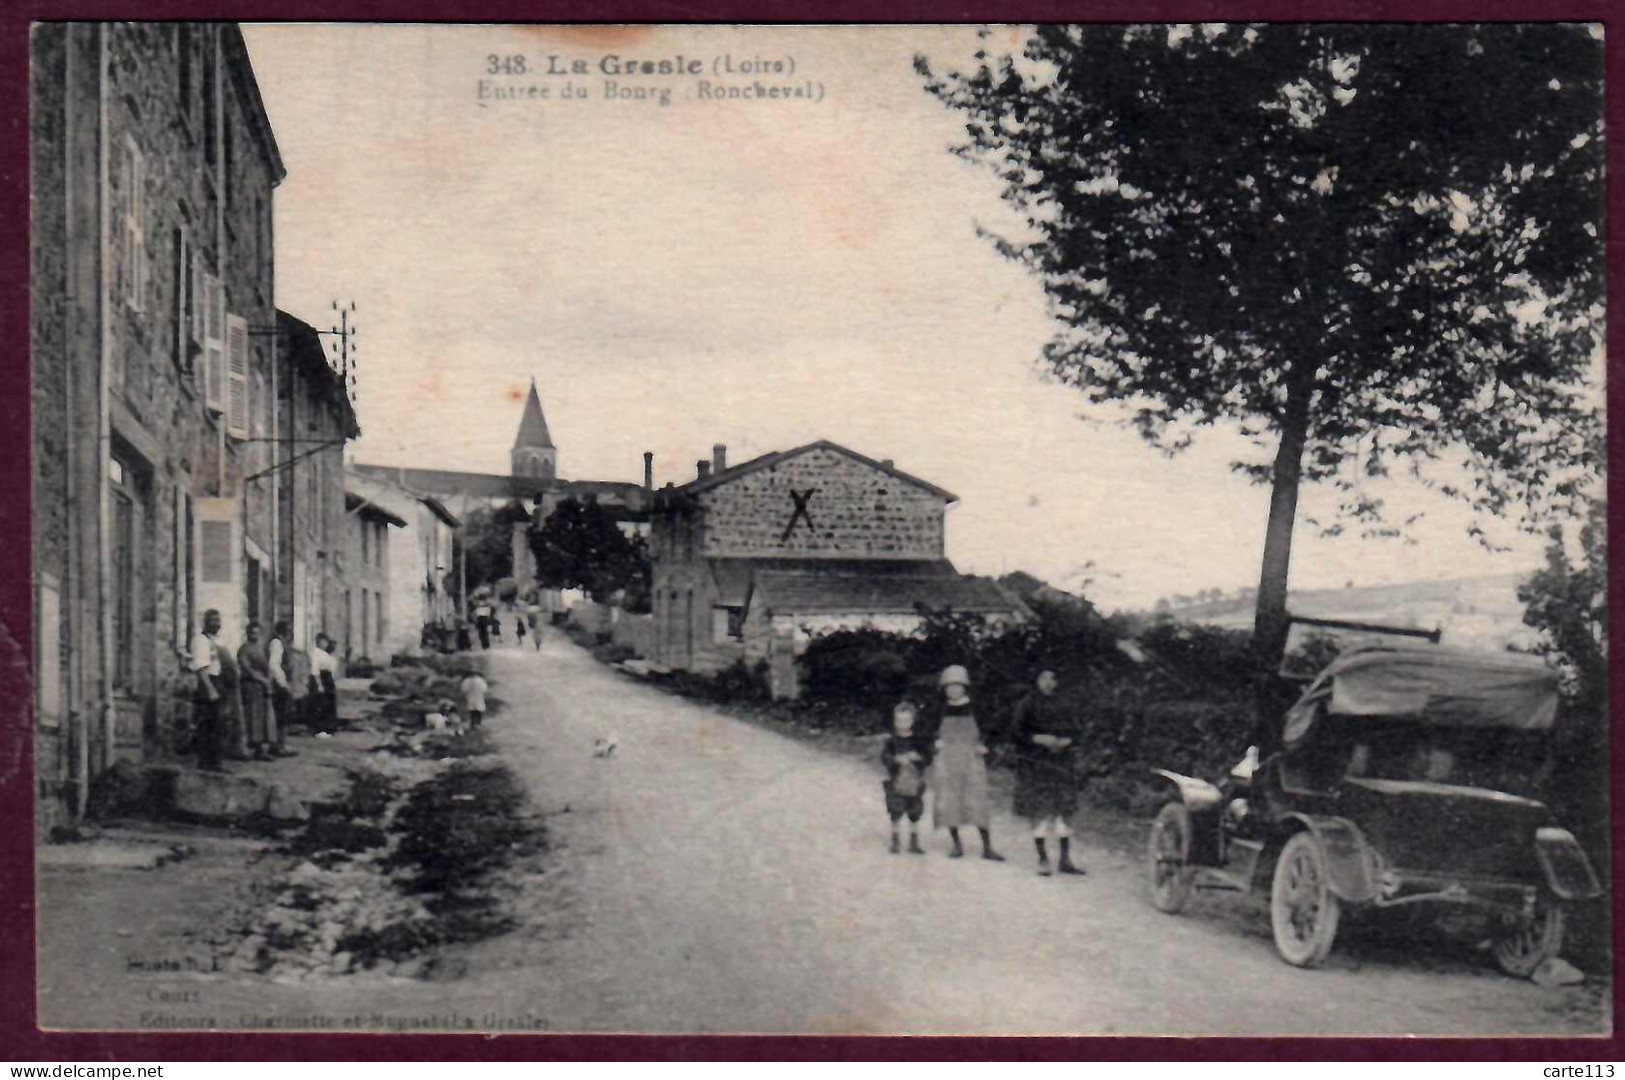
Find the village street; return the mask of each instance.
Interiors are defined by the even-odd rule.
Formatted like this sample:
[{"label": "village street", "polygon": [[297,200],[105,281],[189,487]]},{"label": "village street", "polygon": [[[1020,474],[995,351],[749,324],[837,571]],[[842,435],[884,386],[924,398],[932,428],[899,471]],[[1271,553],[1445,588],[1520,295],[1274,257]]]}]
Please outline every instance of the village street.
[{"label": "village street", "polygon": [[[1527,1032],[1572,1029],[1576,990],[1546,990],[1501,976],[1469,955],[1419,964],[1403,950],[1353,940],[1316,972],[1291,969],[1275,958],[1263,910],[1231,898],[1199,899],[1183,918],[1159,914],[1144,899],[1139,857],[1084,846],[1088,877],[1038,879],[1028,836],[1006,815],[995,822],[995,839],[1011,861],[949,860],[943,833],[928,837],[929,857],[887,854],[877,768],[758,728],[628,681],[553,633],[538,653],[502,650],[492,653],[498,695],[510,703],[498,722],[503,753],[547,807],[572,809],[550,818],[574,929],[562,937],[545,932],[546,911],[529,946],[498,938],[469,960],[526,965],[532,978],[510,969],[491,985],[492,1008],[540,1014],[553,1029],[780,1032],[1179,1033]],[[592,756],[593,741],[613,733],[619,749],[608,761]],[[476,975],[453,995],[459,1002],[485,980]]]},{"label": "village street", "polygon": [[[45,1026],[546,1031],[1151,1034],[1250,1033],[1595,1033],[1607,1022],[1607,992],[1597,984],[1551,990],[1502,976],[1467,946],[1420,949],[1349,932],[1322,969],[1294,970],[1276,958],[1261,902],[1200,896],[1182,917],[1159,914],[1145,899],[1137,833],[1119,819],[1081,825],[1086,878],[1036,878],[1027,834],[1007,813],[995,819],[995,839],[1010,861],[949,860],[944,835],[926,835],[929,856],[888,855],[877,763],[759,727],[638,683],[595,660],[556,631],[545,630],[540,651],[506,642],[486,653],[501,708],[491,722],[495,751],[528,787],[533,812],[547,820],[552,851],[517,875],[516,929],[478,944],[447,949],[429,979],[368,972],[318,979],[271,977],[241,971],[131,974],[124,959],[143,950],[169,956],[199,928],[245,868],[221,843],[260,849],[248,839],[192,843],[212,851],[174,869],[100,871],[91,876],[55,875],[42,889],[41,1020]],[[613,757],[594,756],[594,740],[615,736]]]}]

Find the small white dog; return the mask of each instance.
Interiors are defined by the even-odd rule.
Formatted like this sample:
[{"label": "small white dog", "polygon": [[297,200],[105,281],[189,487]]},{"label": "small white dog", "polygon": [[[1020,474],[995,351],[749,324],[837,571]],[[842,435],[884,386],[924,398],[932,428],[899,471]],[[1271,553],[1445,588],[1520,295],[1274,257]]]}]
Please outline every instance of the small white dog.
[{"label": "small white dog", "polygon": [[595,740],[593,753],[596,758],[607,758],[613,756],[618,746],[618,736],[612,732]]}]

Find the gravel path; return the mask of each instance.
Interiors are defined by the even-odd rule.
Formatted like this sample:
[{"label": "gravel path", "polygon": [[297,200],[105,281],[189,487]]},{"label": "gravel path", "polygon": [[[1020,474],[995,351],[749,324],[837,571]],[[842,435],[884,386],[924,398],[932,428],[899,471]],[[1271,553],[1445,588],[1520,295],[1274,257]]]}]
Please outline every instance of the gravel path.
[{"label": "gravel path", "polygon": [[[1028,836],[1007,815],[995,820],[995,841],[1011,859],[1003,864],[945,858],[946,834],[927,836],[928,857],[887,854],[878,768],[740,722],[633,682],[551,633],[540,652],[493,652],[494,674],[509,705],[499,724],[505,756],[549,808],[572,807],[551,819],[563,875],[536,902],[558,906],[565,934],[531,946],[553,975],[541,995],[525,999],[559,1028],[658,1031],[977,1033],[1422,1033],[1489,1034],[1597,1031],[1606,1021],[1596,992],[1543,989],[1487,971],[1473,956],[1415,958],[1380,943],[1349,942],[1319,971],[1292,970],[1274,956],[1262,908],[1233,897],[1200,898],[1182,918],[1159,914],[1144,899],[1139,860],[1082,844],[1088,877],[1038,879]],[[593,741],[613,733],[620,747],[608,761],[592,756]],[[503,953],[500,941],[480,952]]]},{"label": "gravel path", "polygon": [[[944,836],[927,834],[928,857],[887,854],[879,767],[667,695],[602,666],[553,631],[539,651],[505,646],[490,652],[495,695],[507,705],[491,722],[497,748],[546,817],[554,847],[543,871],[522,877],[519,929],[445,956],[433,981],[369,974],[291,982],[233,973],[131,974],[130,956],[175,956],[185,927],[209,924],[245,858],[216,843],[169,871],[46,871],[41,887],[41,1016],[45,1027],[213,1027],[536,1031],[1056,1034],[1592,1034],[1605,1032],[1610,1008],[1606,983],[1550,990],[1501,976],[1465,949],[1418,951],[1375,940],[1342,940],[1324,968],[1304,972],[1276,959],[1261,903],[1228,896],[1199,897],[1183,917],[1160,915],[1146,901],[1139,857],[1081,841],[1088,877],[1037,879],[1031,842],[1006,814],[995,819],[995,838],[1011,861],[948,860]],[[613,733],[620,744],[612,759],[593,757],[593,741]]]}]

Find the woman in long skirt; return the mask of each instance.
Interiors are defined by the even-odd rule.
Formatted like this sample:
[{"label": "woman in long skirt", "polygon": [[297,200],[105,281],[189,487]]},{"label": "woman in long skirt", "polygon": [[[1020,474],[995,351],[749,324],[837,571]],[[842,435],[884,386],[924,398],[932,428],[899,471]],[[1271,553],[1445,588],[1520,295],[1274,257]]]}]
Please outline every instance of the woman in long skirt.
[{"label": "woman in long skirt", "polygon": [[246,631],[246,641],[238,651],[237,658],[240,675],[240,694],[248,747],[254,757],[262,760],[270,757],[274,748],[274,737],[269,719],[270,698],[272,679],[266,646],[259,641],[262,628],[259,622],[249,622]]},{"label": "woman in long skirt", "polygon": [[1003,861],[1003,857],[992,848],[990,832],[990,807],[985,759],[987,748],[982,739],[969,696],[969,677],[964,666],[952,665],[943,671],[939,681],[944,693],[944,701],[937,730],[930,788],[934,794],[933,821],[935,827],[948,829],[952,843],[950,857],[961,858],[964,853],[958,829],[964,825],[974,825],[979,832],[984,860]]}]

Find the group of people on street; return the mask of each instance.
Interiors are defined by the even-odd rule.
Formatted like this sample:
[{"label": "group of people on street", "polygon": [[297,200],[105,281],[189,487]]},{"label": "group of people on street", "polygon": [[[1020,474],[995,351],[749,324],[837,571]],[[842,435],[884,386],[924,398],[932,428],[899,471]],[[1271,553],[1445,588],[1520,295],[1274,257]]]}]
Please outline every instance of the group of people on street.
[{"label": "group of people on street", "polygon": [[[502,618],[490,603],[481,603],[472,610],[470,617],[482,650],[489,650],[494,639],[500,644],[502,629]],[[539,612],[535,606],[514,610],[514,627],[515,639],[520,649],[525,646],[527,635],[531,638],[536,649],[541,649],[541,639],[538,624]],[[460,643],[459,648],[467,647]]]},{"label": "group of people on street", "polygon": [[[903,701],[893,709],[893,729],[882,745],[881,762],[887,774],[882,786],[891,827],[890,852],[902,852],[900,825],[905,817],[909,823],[908,853],[926,854],[917,835],[927,789],[933,793],[933,826],[949,831],[951,858],[964,857],[960,828],[976,827],[984,860],[1005,861],[993,845],[986,759],[989,741],[976,717],[967,669],[953,664],[938,676],[942,699],[925,731],[919,729],[920,714],[913,702]],[[1070,821],[1078,806],[1078,780],[1070,761],[1078,730],[1055,697],[1058,681],[1054,671],[1045,669],[1013,712],[1011,731],[1016,756],[1014,811],[1031,823],[1040,876],[1085,874],[1072,858]],[[1056,841],[1056,861],[1051,865],[1049,840]]]},{"label": "group of people on street", "polygon": [[319,632],[308,650],[292,648],[290,624],[278,621],[266,640],[262,623],[250,620],[245,629],[243,644],[234,652],[219,640],[223,625],[219,610],[211,609],[204,613],[202,627],[190,642],[188,664],[192,680],[193,749],[200,769],[224,772],[224,759],[259,760],[297,756],[286,744],[290,726],[299,724],[318,734],[331,734],[337,727],[337,683],[339,667],[331,637]]}]

